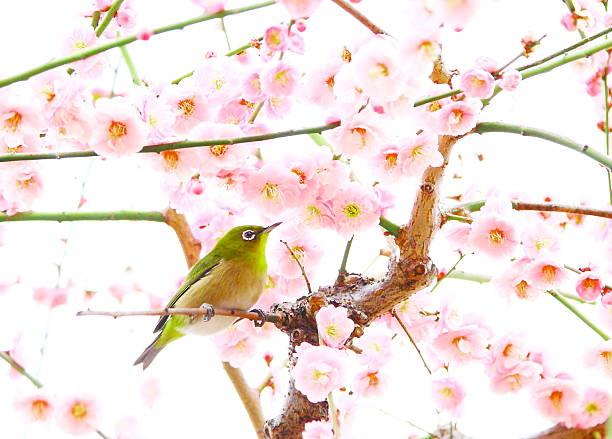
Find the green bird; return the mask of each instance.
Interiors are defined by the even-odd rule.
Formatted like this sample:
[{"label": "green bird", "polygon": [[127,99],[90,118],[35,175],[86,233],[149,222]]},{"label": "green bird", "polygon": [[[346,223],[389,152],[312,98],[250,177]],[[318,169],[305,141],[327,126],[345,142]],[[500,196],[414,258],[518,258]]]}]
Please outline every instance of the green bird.
[{"label": "green bird", "polygon": [[[267,269],[265,250],[268,235],[280,222],[266,227],[249,225],[235,227],[226,233],[209,253],[194,265],[174,296],[166,306],[168,308],[197,308],[205,304],[225,308],[248,310],[257,302],[263,290],[266,281]],[[136,360],[134,365],[142,363],[143,370],[147,368],[160,351],[170,343],[189,333],[207,335],[223,330],[236,321],[236,317],[222,316],[215,316],[208,320],[201,318],[195,318],[185,315],[165,315],[160,318],[153,332],[160,332],[155,339]]]}]

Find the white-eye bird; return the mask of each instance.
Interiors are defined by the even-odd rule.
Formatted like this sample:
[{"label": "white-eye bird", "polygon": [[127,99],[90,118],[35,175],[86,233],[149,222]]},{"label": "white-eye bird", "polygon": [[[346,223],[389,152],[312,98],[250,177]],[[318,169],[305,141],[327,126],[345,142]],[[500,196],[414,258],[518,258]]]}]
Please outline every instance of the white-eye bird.
[{"label": "white-eye bird", "polygon": [[[267,267],[265,249],[268,235],[280,222],[266,227],[249,225],[236,227],[227,232],[216,244],[210,252],[193,266],[175,295],[165,307],[169,308],[197,308],[204,304],[247,311],[257,302],[264,288],[267,275]],[[236,321],[236,317],[224,316],[214,316],[209,321],[184,315],[165,315],[160,318],[154,330],[159,333],[155,339],[136,360],[134,365],[142,363],[143,369],[147,368],[159,352],[171,342],[189,333],[207,335],[223,330]]]}]

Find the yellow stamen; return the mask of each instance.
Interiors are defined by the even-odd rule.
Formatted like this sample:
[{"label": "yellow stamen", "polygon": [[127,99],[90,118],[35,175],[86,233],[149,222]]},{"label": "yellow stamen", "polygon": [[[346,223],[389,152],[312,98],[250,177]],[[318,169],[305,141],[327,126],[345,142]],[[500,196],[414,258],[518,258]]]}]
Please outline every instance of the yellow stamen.
[{"label": "yellow stamen", "polygon": [[119,138],[125,136],[127,133],[127,128],[125,124],[121,122],[113,121],[109,124],[108,128],[108,132],[110,137],[115,138]]},{"label": "yellow stamen", "polygon": [[350,218],[355,218],[359,216],[361,211],[361,209],[359,205],[355,203],[350,203],[345,206],[343,210],[346,216]]}]

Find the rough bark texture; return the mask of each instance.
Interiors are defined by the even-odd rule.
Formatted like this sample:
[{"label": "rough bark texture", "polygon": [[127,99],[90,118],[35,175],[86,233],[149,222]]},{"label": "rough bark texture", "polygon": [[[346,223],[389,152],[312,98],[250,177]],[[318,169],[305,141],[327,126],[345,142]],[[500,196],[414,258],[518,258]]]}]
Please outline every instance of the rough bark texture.
[{"label": "rough bark texture", "polygon": [[[605,430],[605,424],[601,424],[594,427],[587,429],[568,428],[558,425],[550,429],[529,437],[528,439],[600,439],[606,439]],[[600,436],[596,436],[598,432]]]},{"label": "rough bark texture", "polygon": [[[314,315],[322,307],[328,304],[342,306],[348,309],[349,316],[358,326],[353,333],[353,337],[362,336],[363,328],[381,315],[390,312],[395,305],[405,300],[418,291],[424,288],[436,278],[437,270],[429,258],[429,249],[434,233],[440,228],[441,218],[439,207],[439,188],[451,149],[458,138],[442,135],[439,140],[439,149],[445,160],[443,166],[436,168],[429,168],[424,174],[412,211],[410,221],[400,229],[396,242],[399,248],[400,258],[391,260],[386,276],[381,280],[377,281],[357,275],[340,276],[334,286],[324,287],[311,294],[300,298],[294,302],[275,304],[270,312],[281,316],[276,326],[290,336],[290,369],[294,366],[293,354],[297,346],[303,342],[318,344],[318,337]],[[291,383],[282,413],[274,419],[267,421],[264,431],[267,438],[281,439],[300,439],[306,422],[328,418],[327,403],[310,403]]]}]

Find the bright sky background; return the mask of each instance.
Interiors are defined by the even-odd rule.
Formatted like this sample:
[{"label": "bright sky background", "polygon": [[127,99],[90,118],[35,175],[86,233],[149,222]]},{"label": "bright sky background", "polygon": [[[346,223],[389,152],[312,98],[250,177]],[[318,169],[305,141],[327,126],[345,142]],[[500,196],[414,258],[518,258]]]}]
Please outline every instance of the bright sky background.
[{"label": "bright sky background", "polygon": [[[247,437],[252,434],[250,423],[222,370],[210,341],[190,336],[170,346],[145,373],[130,364],[152,338],[153,318],[112,319],[74,316],[79,307],[70,304],[52,311],[20,308],[20,294],[32,286],[56,285],[56,263],[63,259],[64,246],[61,240],[68,238],[61,282],[70,279],[92,291],[103,290],[112,284],[137,282],[140,289],[168,297],[187,268],[173,232],[163,224],[122,222],[55,224],[26,222],[3,225],[4,247],[0,247],[0,282],[12,282],[18,275],[22,284],[11,296],[11,312],[0,311],[0,350],[14,329],[28,324],[27,336],[34,345],[41,345],[46,328],[50,331],[43,362],[31,371],[51,388],[89,389],[105,401],[109,423],[100,428],[114,438],[112,419],[122,412],[143,417],[145,437]],[[604,170],[586,157],[547,142],[506,134],[471,135],[457,144],[448,178],[460,173],[462,179],[447,179],[444,191],[448,196],[475,186],[483,193],[494,187],[539,199],[552,194],[559,202],[604,205],[607,190]],[[467,69],[478,55],[487,55],[503,63],[520,52],[520,38],[529,30],[537,37],[547,35],[533,60],[576,42],[579,35],[566,32],[558,23],[565,10],[562,1],[487,0],[470,27],[461,33],[447,32],[443,38],[443,55],[448,69]],[[43,165],[53,175],[35,209],[42,211],[75,210],[83,184],[87,210],[161,210],[167,205],[153,172],[136,166],[136,159],[106,160],[96,158],[49,161]],[[551,130],[595,147],[602,147],[604,137],[594,126],[599,119],[598,110],[569,66],[524,82],[515,94],[502,93],[482,115],[481,121],[501,120]],[[525,332],[551,349],[565,368],[578,370],[583,340],[594,341],[594,333],[575,323],[564,308],[547,297],[537,306],[512,309],[491,296],[489,289],[472,283],[449,280],[438,292],[455,296],[468,308],[484,309],[494,323]],[[0,20],[0,78],[39,65],[55,56],[63,37],[71,31],[76,1],[25,0],[4,5]],[[396,380],[387,399],[374,402],[364,421],[364,431],[391,438],[406,437],[409,430],[403,420],[410,420],[432,431],[438,420],[430,405],[427,375],[410,345],[397,345],[398,356],[391,367]],[[548,423],[535,415],[526,393],[513,397],[492,395],[479,366],[460,372],[472,380],[465,413],[459,424],[461,431],[478,439],[490,438],[515,439],[546,428]],[[127,46],[142,77],[168,82],[192,69],[207,50],[226,52],[225,40],[217,22],[207,22]],[[320,10],[307,22],[306,38],[310,64],[332,44],[340,45],[369,31],[326,0]],[[237,47],[262,34],[267,27],[289,18],[280,5],[225,19],[232,47]],[[139,1],[139,22],[148,29],[196,16],[201,10],[187,0],[177,1]],[[389,33],[401,36],[405,15],[388,13],[399,8],[409,13],[408,0],[365,0],[357,7]],[[376,231],[356,237],[348,271],[362,272],[384,245]],[[63,438],[61,431],[35,427],[26,430],[17,417],[0,415],[2,429],[8,438]],[[134,413],[134,401],[147,377],[161,377],[162,395],[156,407],[145,413]],[[342,239],[322,233],[321,240],[328,244],[319,283],[333,282],[343,249]],[[320,125],[326,115],[307,107],[287,120],[272,123],[273,130]],[[12,389],[13,383],[0,372],[0,413],[12,413],[12,397],[1,389]],[[119,69],[116,88],[118,92],[132,85],[117,48],[111,54]],[[465,270],[492,274],[497,267],[473,256],[461,266]],[[582,266],[589,262],[589,249],[577,244],[568,251],[568,261]],[[404,209],[396,209],[388,217],[399,223],[407,219],[414,186],[406,186]],[[244,369],[250,382],[257,385],[264,374],[260,358]],[[125,306],[135,309],[148,308],[144,292],[129,293]],[[119,305],[101,294],[90,303],[92,309],[113,309]],[[277,362],[281,363],[287,341],[280,335],[274,344]],[[437,253],[437,262],[445,268],[454,264],[456,256]],[[384,273],[385,262],[380,259],[366,274],[374,276]],[[369,178],[365,164],[355,164],[355,172],[366,182]],[[290,145],[310,145],[308,137],[292,139]],[[110,88],[113,76],[101,80],[100,87]],[[267,415],[272,415],[279,405],[266,405]],[[263,154],[274,154],[274,147],[267,146]],[[483,163],[476,159],[477,152],[486,155]],[[228,7],[254,3],[234,1]]]}]

